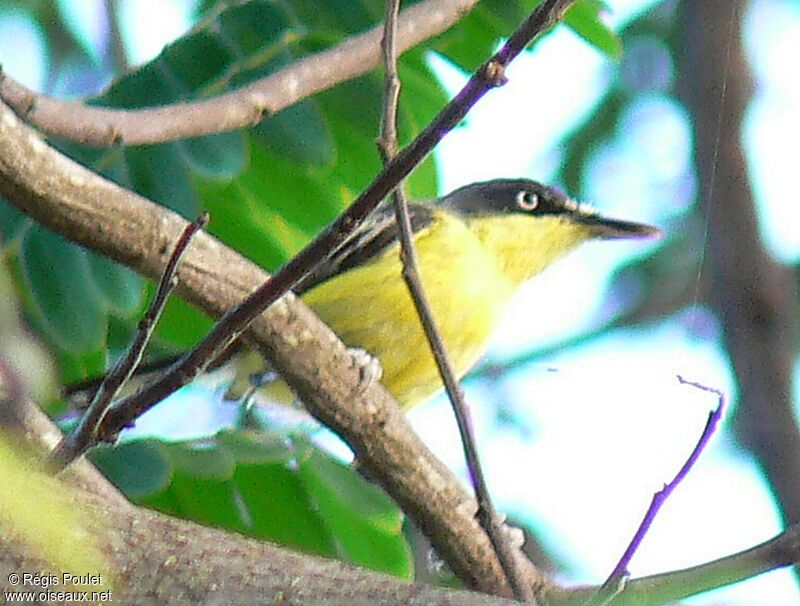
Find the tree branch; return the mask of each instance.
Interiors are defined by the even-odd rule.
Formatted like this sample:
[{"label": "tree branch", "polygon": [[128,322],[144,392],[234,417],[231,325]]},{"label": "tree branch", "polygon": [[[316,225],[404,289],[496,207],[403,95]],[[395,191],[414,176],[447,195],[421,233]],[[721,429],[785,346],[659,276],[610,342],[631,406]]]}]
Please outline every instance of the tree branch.
[{"label": "tree branch", "polygon": [[[229,604],[250,604],[264,601],[267,597],[282,595],[286,602],[300,606],[307,604],[361,605],[376,604],[452,604],[502,606],[518,603],[489,596],[411,585],[383,575],[312,556],[306,556],[266,543],[204,527],[130,505],[87,461],[81,460],[56,479],[37,474],[30,478],[30,482],[54,482],[53,488],[71,493],[70,509],[80,512],[74,519],[90,521],[91,530],[112,569],[118,573],[111,587],[115,600],[124,603],[154,603],[183,604],[198,603],[217,595]],[[613,606],[646,606],[673,602],[701,592],[727,585],[800,561],[800,525],[796,525],[771,540],[747,550],[691,568],[632,580]],[[26,449],[44,456],[61,435],[45,415],[26,399],[0,359],[0,383],[8,392],[7,402],[0,409],[0,434],[24,439]],[[0,515],[0,590],[14,589],[5,585],[12,572],[49,570],[52,564],[30,553],[19,536],[19,531]],[[583,606],[596,588],[553,589],[547,595],[550,606]]]},{"label": "tree branch", "polygon": [[610,604],[618,599],[627,590],[627,580],[630,574],[628,568],[629,564],[647,533],[660,509],[678,486],[687,476],[709,442],[723,416],[725,408],[725,401],[724,394],[717,389],[685,379],[679,375],[678,380],[681,384],[688,385],[709,393],[715,394],[718,399],[717,407],[710,412],[706,424],[696,445],[680,469],[671,481],[664,485],[662,489],[655,493],[647,510],[638,528],[625,551],[605,582],[601,586],[597,593],[591,601],[592,605]]},{"label": "tree branch", "polygon": [[[208,99],[134,110],[103,108],[76,101],[56,99],[30,90],[0,71],[0,97],[24,119],[47,134],[98,146],[151,144],[228,131],[258,123],[266,116],[276,113],[311,95],[368,72],[380,64],[380,43],[384,26],[379,25],[364,33],[350,38],[330,49],[301,59],[278,71],[238,89]],[[397,47],[402,52],[442,32],[461,19],[476,4],[477,0],[426,0],[403,11],[398,22]]]},{"label": "tree branch", "polygon": [[[395,578],[314,556],[302,555],[288,549],[181,520],[129,504],[87,461],[81,461],[56,479],[35,471],[25,481],[63,497],[59,505],[69,508],[74,525],[63,530],[94,547],[101,553],[104,570],[81,570],[81,574],[103,574],[103,590],[110,589],[113,602],[127,604],[200,604],[217,603],[249,605],[274,600],[285,604],[359,606],[409,604],[444,606],[450,604],[510,606],[515,602],[482,594],[410,584]],[[0,591],[42,591],[42,586],[9,584],[10,575],[34,571],[58,576],[66,571],[30,547],[29,533],[12,519],[0,514]],[[44,456],[51,444],[58,431],[39,409],[21,396],[0,417],[0,443],[10,436],[26,440],[26,450]],[[81,488],[81,476],[93,475],[91,491]],[[0,384],[10,382],[0,364]],[[53,586],[54,591],[65,590],[64,586]]]},{"label": "tree branch", "polygon": [[[798,563],[800,559],[800,524],[791,527],[779,535],[761,544],[734,554],[692,567],[630,580],[623,591],[610,602],[613,606],[653,606],[675,602],[700,593],[727,586],[772,570]],[[551,594],[550,606],[586,606],[588,600],[597,590],[593,588],[582,588],[573,590],[559,590]]]},{"label": "tree branch", "polygon": [[136,331],[125,355],[121,357],[110,372],[106,374],[95,393],[76,430],[59,444],[47,460],[46,468],[53,473],[60,471],[70,462],[76,459],[79,453],[85,452],[87,445],[97,443],[97,436],[106,413],[122,388],[138,368],[144,353],[171,294],[177,286],[177,279],[176,275],[179,264],[193,236],[208,223],[208,213],[203,213],[198,219],[191,223],[184,229],[171,254],[152,300],[145,314],[139,322]]}]

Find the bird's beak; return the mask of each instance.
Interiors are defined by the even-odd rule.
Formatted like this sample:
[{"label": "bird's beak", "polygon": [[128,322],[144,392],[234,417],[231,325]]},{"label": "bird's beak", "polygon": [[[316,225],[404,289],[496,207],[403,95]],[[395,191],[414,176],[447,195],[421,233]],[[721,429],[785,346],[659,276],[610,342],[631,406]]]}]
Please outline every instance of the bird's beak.
[{"label": "bird's beak", "polygon": [[598,214],[580,214],[574,216],[574,220],[578,223],[589,228],[591,230],[593,237],[601,239],[629,239],[652,238],[661,238],[663,235],[663,231],[656,227],[650,225],[639,223],[613,219],[604,217]]}]

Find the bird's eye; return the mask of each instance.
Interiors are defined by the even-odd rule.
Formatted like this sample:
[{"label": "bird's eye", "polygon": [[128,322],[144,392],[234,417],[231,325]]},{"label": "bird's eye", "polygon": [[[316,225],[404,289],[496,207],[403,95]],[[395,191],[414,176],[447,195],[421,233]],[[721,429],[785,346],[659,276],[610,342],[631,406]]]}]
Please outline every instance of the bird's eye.
[{"label": "bird's eye", "polygon": [[532,211],[536,209],[539,203],[539,199],[538,195],[527,190],[520,190],[516,197],[516,203],[518,208],[524,211]]}]

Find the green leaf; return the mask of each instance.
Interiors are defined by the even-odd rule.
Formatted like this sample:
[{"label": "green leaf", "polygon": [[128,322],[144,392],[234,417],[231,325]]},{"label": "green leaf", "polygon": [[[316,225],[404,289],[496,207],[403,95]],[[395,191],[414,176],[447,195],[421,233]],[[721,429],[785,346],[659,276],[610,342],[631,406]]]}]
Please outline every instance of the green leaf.
[{"label": "green leaf", "polygon": [[[334,145],[325,119],[314,99],[305,99],[273,115],[268,116],[254,127],[253,131],[258,142],[263,146],[284,158],[299,164],[319,166],[329,165],[334,157]],[[239,82],[248,82],[278,70],[294,62],[297,58],[286,45],[272,50],[271,58],[251,70],[241,72],[231,83],[236,86]]]},{"label": "green leaf", "polygon": [[236,485],[252,529],[257,532],[256,536],[266,538],[316,554],[332,556],[336,555],[335,543],[315,509],[298,474],[291,467],[280,464],[243,464],[238,465],[235,477]]},{"label": "green leaf", "polygon": [[93,460],[126,494],[137,501],[165,512],[322,555],[341,557],[346,561],[410,578],[412,571],[409,549],[402,532],[403,516],[390,499],[355,473],[351,468],[334,460],[302,436],[275,431],[222,431],[213,439],[168,444],[152,439],[125,443],[115,449],[105,448],[92,455]]},{"label": "green leaf", "polygon": [[193,442],[189,444],[172,444],[167,447],[176,471],[186,475],[211,480],[224,481],[232,478],[236,468],[236,462],[233,456],[225,449],[219,449],[214,441],[206,442]]},{"label": "green leaf", "polygon": [[[277,268],[332,220],[376,176],[381,166],[375,143],[379,125],[383,83],[379,69],[357,79],[335,86],[268,118],[256,127],[165,144],[103,150],[62,143],[61,149],[87,166],[191,219],[203,208],[212,211],[210,232],[266,268]],[[92,104],[134,108],[207,98],[274,72],[292,61],[326,49],[381,22],[384,2],[376,0],[349,3],[290,0],[285,2],[252,0],[226,4],[217,4],[187,34],[168,45],[157,58],[114,81]],[[411,140],[442,107],[448,98],[427,66],[426,53],[433,48],[463,66],[475,66],[485,59],[502,37],[508,35],[535,3],[531,0],[484,0],[462,22],[444,34],[402,55],[399,66],[403,82],[398,122],[401,145]],[[103,339],[110,311],[114,317],[114,346],[118,349],[142,304],[135,279],[114,269],[98,268],[90,261],[89,281],[71,277],[82,298],[94,290],[99,301],[79,311],[77,318],[95,315],[99,322],[74,342],[42,320],[32,321],[51,339],[60,334],[58,358],[65,377],[89,371],[103,361],[108,344]],[[173,298],[156,332],[151,350],[175,351],[193,344],[208,329],[209,319]],[[411,198],[431,198],[436,195],[437,173],[431,156],[407,179]],[[576,24],[588,38],[602,35],[598,3],[584,2],[583,13],[576,13]],[[69,312],[61,294],[50,293],[50,314]],[[0,207],[3,219],[10,214],[17,235],[21,221]],[[76,351],[76,343],[82,348],[91,343],[101,349]],[[31,270],[23,249],[20,262]],[[24,281],[22,291],[30,290],[29,281]],[[40,297],[25,293],[30,300]]]},{"label": "green leaf", "polygon": [[[180,351],[187,349],[194,345],[200,338],[206,334],[213,324],[212,320],[205,314],[193,307],[177,296],[173,295],[168,300],[154,334],[154,340],[169,350]],[[152,297],[156,286],[152,283],[148,283],[148,300]]]},{"label": "green leaf", "polygon": [[239,464],[276,464],[287,466],[295,462],[295,453],[287,447],[287,442],[285,433],[266,430],[258,431],[241,430],[237,431],[221,431],[216,437],[217,444],[229,452]]},{"label": "green leaf", "polygon": [[483,0],[460,22],[435,40],[435,49],[453,63],[467,71],[473,71],[483,63],[495,49],[503,36],[508,36],[524,17],[525,10],[520,7],[521,2],[508,2],[501,0]]},{"label": "green leaf", "polygon": [[[216,86],[220,75],[225,73],[236,60],[237,54],[226,40],[213,32],[206,30],[195,30],[166,47],[157,61],[159,62],[164,76],[168,75],[181,86],[176,89],[183,91],[182,96],[187,97],[197,96],[191,93],[201,93]],[[124,78],[119,81],[117,87],[122,91],[130,87]]]},{"label": "green leaf", "polygon": [[87,258],[92,278],[98,291],[103,297],[105,303],[117,314],[124,317],[130,317],[139,309],[143,302],[143,295],[144,291],[142,279],[134,272],[94,252],[87,251]]},{"label": "green leaf", "polygon": [[129,170],[132,186],[137,192],[150,198],[190,220],[194,219],[200,212],[200,204],[193,190],[187,167],[181,158],[177,144],[164,144],[142,147],[130,147],[125,149],[125,157]]},{"label": "green leaf", "polygon": [[298,20],[315,28],[343,33],[348,32],[359,32],[371,28],[383,17],[383,3],[373,0],[350,2],[307,0],[291,0],[291,6]]},{"label": "green leaf", "polygon": [[100,296],[96,288],[86,286],[93,284],[87,252],[73,245],[63,238],[39,226],[34,226],[27,233],[22,244],[21,265],[24,278],[37,318],[50,339],[63,349],[70,352],[83,353],[99,350],[104,345],[107,316]]},{"label": "green leaf", "polygon": [[[301,462],[300,472],[318,494],[324,493],[326,498],[337,501],[343,505],[346,510],[357,511],[363,521],[388,533],[397,534],[402,530],[403,516],[392,499],[374,485],[364,479],[351,467],[332,458],[308,443],[310,455]],[[305,443],[305,438],[296,434],[293,439],[299,443]]]},{"label": "green leaf", "polygon": [[0,243],[4,247],[11,246],[17,239],[21,237],[25,230],[32,222],[28,217],[19,211],[0,197]]},{"label": "green leaf", "polygon": [[159,494],[149,495],[144,503],[170,513],[205,524],[226,528],[239,532],[247,532],[248,526],[243,519],[241,509],[236,497],[236,491],[233,475],[235,471],[235,463],[227,452],[218,450],[212,442],[205,448],[198,448],[195,442],[166,444],[166,449],[175,468],[171,483],[166,489]]},{"label": "green leaf", "polygon": [[139,500],[162,491],[169,485],[173,477],[174,468],[166,448],[162,443],[154,440],[138,440],[123,443],[115,447],[101,447],[90,452],[90,458],[114,485],[132,500]]},{"label": "green leaf", "polygon": [[333,144],[325,120],[312,101],[303,101],[289,107],[274,115],[268,117],[254,127],[254,133],[264,147],[296,163],[322,166],[330,163],[334,156]]},{"label": "green leaf", "polygon": [[[250,165],[236,180],[228,184],[204,179],[196,179],[197,190],[212,218],[208,228],[210,232],[232,246],[257,263],[269,269],[275,268],[296,252],[338,213],[343,204],[335,186],[326,187],[326,183],[313,175],[297,172],[291,161],[260,146],[252,145]],[[293,175],[290,179],[280,175]]]},{"label": "green leaf", "polygon": [[56,357],[58,367],[61,373],[61,377],[65,385],[101,375],[106,369],[108,356],[106,351],[102,349],[82,353],[70,352],[56,348],[54,352]]},{"label": "green leaf", "polygon": [[300,474],[305,482],[306,488],[313,496],[320,514],[336,539],[346,560],[362,566],[386,572],[402,578],[411,579],[413,575],[413,560],[407,543],[402,533],[403,515],[389,498],[375,486],[368,483],[350,468],[315,450],[311,455],[300,463]]},{"label": "green leaf", "polygon": [[263,52],[265,47],[275,43],[284,41],[293,34],[297,35],[301,32],[292,30],[301,29],[282,4],[259,0],[244,3],[231,7],[220,14],[219,21],[220,32],[223,39],[232,41],[238,53],[245,56],[251,56]]},{"label": "green leaf", "polygon": [[92,101],[92,104],[114,107],[131,109],[163,105],[180,100],[184,92],[180,82],[170,78],[165,78],[164,66],[158,59],[143,65],[136,70],[113,82],[102,96]]}]

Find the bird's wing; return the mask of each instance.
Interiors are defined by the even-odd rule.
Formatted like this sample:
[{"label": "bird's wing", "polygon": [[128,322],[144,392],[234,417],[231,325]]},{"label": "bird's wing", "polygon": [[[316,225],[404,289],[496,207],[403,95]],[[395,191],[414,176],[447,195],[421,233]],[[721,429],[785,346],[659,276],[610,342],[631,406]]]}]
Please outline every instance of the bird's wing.
[{"label": "bird's wing", "polygon": [[[383,205],[374,211],[371,217],[351,234],[336,250],[318,265],[295,286],[294,292],[301,294],[337,275],[364,264],[377,257],[399,241],[399,234],[395,218],[395,211],[393,205]],[[408,208],[413,233],[416,233],[431,224],[433,220],[433,207],[421,204],[411,204]]]}]

